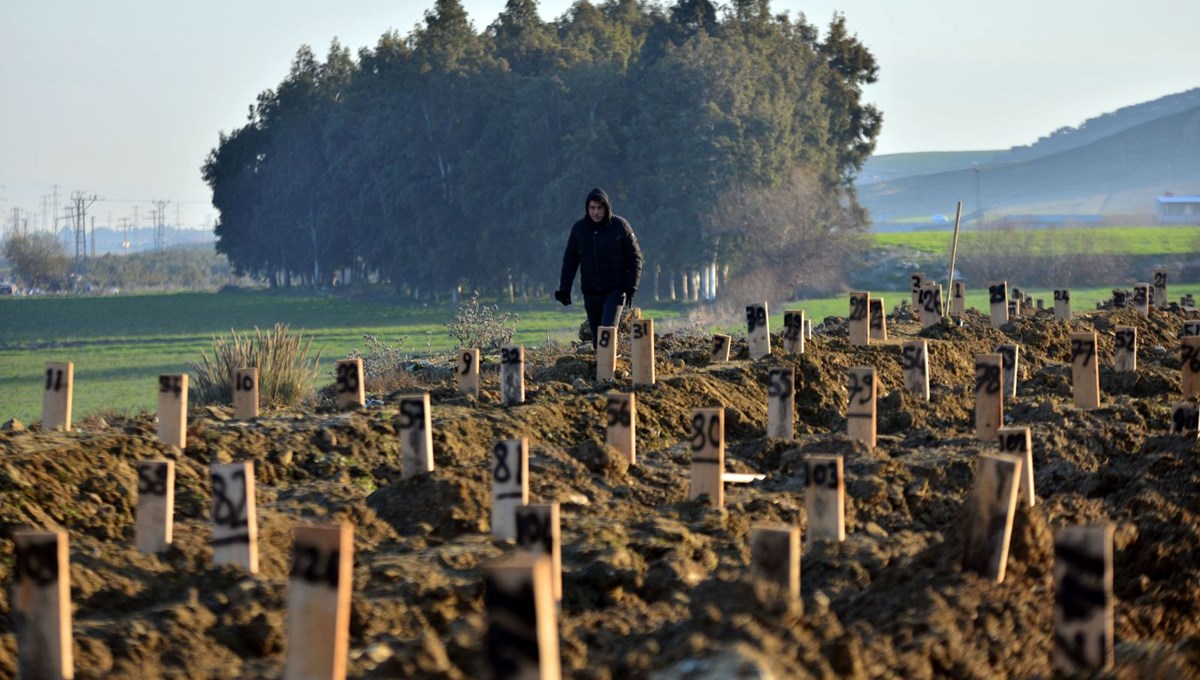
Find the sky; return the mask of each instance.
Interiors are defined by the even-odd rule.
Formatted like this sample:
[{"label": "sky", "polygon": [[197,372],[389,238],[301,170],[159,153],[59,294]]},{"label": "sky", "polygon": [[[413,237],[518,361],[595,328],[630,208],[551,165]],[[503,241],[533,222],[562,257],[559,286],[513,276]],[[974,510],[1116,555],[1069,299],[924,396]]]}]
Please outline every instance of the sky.
[{"label": "sky", "polygon": [[[353,50],[371,46],[388,30],[410,33],[434,0],[0,0],[0,226],[10,227],[14,207],[36,229],[57,185],[60,211],[73,191],[99,199],[88,210],[101,226],[139,217],[144,227],[154,201],[165,200],[167,221],[188,228],[210,227],[216,215],[199,169],[221,133],[241,127],[257,94],[281,82],[297,49],[307,43],[322,57],[334,37]],[[1122,107],[1200,86],[1200,3],[1195,0],[973,0],[771,0],[772,11],[799,14],[823,28],[837,10],[880,63],[880,81],[865,90],[865,99],[884,111],[884,125],[876,153],[995,149],[1030,143],[1056,129]],[[504,0],[462,0],[477,30],[484,30],[503,9]],[[569,9],[571,0],[540,0],[542,18],[558,17]]]}]

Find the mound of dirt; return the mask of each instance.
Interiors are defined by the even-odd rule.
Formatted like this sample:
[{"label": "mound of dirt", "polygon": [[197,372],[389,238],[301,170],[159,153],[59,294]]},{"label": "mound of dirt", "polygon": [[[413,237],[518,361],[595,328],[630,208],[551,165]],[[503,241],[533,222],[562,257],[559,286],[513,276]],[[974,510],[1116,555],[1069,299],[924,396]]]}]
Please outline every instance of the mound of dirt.
[{"label": "mound of dirt", "polygon": [[[271,412],[249,423],[231,420],[229,409],[201,409],[190,416],[187,448],[180,452],[155,441],[153,416],[84,423],[70,434],[13,426],[0,433],[0,678],[17,673],[12,605],[13,531],[26,526],[69,531],[77,678],[281,677],[285,647],[285,602],[293,525],[339,519],[355,525],[350,677],[485,678],[482,565],[513,547],[491,537],[489,462],[495,439],[528,437],[530,501],[561,503],[564,595],[560,621],[563,676],[582,678],[855,677],[1051,677],[1054,528],[1102,520],[1115,523],[1114,571],[1117,677],[1200,677],[1200,442],[1168,434],[1169,404],[1180,399],[1179,313],[1091,312],[1059,324],[1047,312],[993,329],[981,313],[926,328],[892,315],[887,342],[851,348],[844,318],[827,318],[803,353],[750,361],[745,340],[735,342],[730,363],[710,363],[706,337],[683,333],[657,337],[657,386],[630,386],[626,352],[616,382],[596,383],[591,351],[560,351],[546,362],[528,352],[526,404],[501,408],[496,373],[487,371],[480,399],[459,396],[448,377],[431,388],[435,472],[404,480],[398,438],[398,394],[372,395],[383,405],[353,412]],[[1013,342],[1021,346],[1018,393],[1005,402],[1006,423],[1032,428],[1037,505],[1018,509],[1005,581],[999,585],[962,570],[964,502],[974,482],[977,456],[994,446],[974,439],[974,356]],[[806,527],[803,469],[805,455],[845,455],[847,540],[805,545],[801,602],[789,602],[753,586],[748,575],[750,525],[771,522]],[[253,460],[257,485],[261,573],[211,567],[210,464]],[[725,408],[727,471],[765,474],[761,481],[727,485],[725,508],[688,499],[691,409],[715,405]],[[160,556],[143,555],[132,547],[137,461],[160,457],[176,462],[175,543]],[[878,372],[878,445],[873,450],[845,439],[848,367],[871,366]],[[1072,406],[1068,334],[1096,330],[1103,404],[1090,412]],[[796,368],[796,440],[765,438],[767,372],[780,364]],[[613,389],[637,393],[637,466],[604,444],[605,394]],[[899,345],[916,337],[928,340],[932,398],[926,403],[903,390]],[[1113,331],[1121,324],[1138,328],[1138,372],[1112,371]]]}]

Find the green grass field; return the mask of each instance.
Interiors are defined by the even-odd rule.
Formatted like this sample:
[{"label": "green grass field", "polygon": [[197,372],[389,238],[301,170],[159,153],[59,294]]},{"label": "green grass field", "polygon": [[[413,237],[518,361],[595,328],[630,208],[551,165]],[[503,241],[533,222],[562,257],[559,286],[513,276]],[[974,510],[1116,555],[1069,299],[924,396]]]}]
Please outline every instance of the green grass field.
[{"label": "green grass field", "polygon": [[[1039,252],[1060,253],[1068,250],[1078,252],[1083,248],[1094,254],[1157,255],[1176,255],[1200,252],[1200,230],[1186,226],[1118,226],[1114,227],[1067,227],[1043,230],[1017,231],[1004,235],[1018,243],[1024,238],[1033,238]],[[952,238],[952,231],[919,231],[906,233],[876,233],[871,235],[875,247],[906,247],[925,254],[949,256]],[[994,236],[1002,232],[961,231],[960,236],[959,253],[969,250],[972,243],[983,237]]]}]

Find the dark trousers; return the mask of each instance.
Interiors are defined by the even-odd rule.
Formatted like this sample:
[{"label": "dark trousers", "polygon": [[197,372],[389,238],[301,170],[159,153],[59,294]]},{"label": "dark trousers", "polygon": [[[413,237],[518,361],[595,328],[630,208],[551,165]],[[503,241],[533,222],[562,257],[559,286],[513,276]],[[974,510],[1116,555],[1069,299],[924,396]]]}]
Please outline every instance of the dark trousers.
[{"label": "dark trousers", "polygon": [[598,328],[602,326],[610,326],[614,327],[618,325],[624,302],[624,293],[620,291],[612,291],[608,293],[594,295],[584,294],[584,303],[592,338],[593,348],[596,347],[598,332]]}]

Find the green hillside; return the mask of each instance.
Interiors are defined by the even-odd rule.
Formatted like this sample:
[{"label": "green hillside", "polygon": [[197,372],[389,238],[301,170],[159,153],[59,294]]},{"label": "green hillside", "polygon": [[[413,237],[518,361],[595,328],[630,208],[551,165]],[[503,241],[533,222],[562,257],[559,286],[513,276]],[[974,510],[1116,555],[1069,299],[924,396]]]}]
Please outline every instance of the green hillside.
[{"label": "green hillside", "polygon": [[927,152],[903,153],[872,156],[865,163],[857,178],[857,182],[860,187],[865,185],[883,181],[890,181],[909,176],[931,174],[971,168],[976,164],[983,165],[995,162],[1006,154],[1007,150],[982,150],[977,151]]}]

